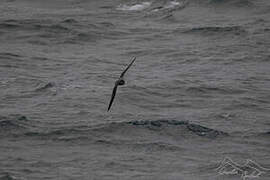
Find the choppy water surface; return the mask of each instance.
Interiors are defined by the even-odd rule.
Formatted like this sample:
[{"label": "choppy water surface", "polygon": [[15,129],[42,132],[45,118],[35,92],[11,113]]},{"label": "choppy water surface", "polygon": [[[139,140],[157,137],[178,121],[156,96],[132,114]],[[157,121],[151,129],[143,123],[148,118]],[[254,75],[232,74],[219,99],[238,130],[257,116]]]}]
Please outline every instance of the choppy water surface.
[{"label": "choppy water surface", "polygon": [[[221,175],[216,169],[223,158],[228,157],[243,165],[247,159],[252,159],[264,167],[270,168],[270,122],[270,2],[266,0],[184,0],[151,0],[147,1],[119,0],[94,1],[82,0],[33,1],[29,0],[1,0],[0,5],[0,167],[0,178],[5,179],[142,179],[178,180],[240,179],[241,175]],[[134,55],[138,58],[126,75],[127,85],[119,88],[111,112],[106,112],[114,82]],[[260,175],[259,179],[269,179],[270,172]]]}]

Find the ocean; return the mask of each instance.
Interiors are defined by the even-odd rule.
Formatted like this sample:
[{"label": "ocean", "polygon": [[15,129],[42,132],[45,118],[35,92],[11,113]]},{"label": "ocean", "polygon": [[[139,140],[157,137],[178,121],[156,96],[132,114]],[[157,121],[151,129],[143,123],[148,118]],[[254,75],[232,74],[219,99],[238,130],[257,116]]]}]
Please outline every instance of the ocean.
[{"label": "ocean", "polygon": [[[248,180],[253,179],[270,180],[270,0],[75,0],[0,0],[0,180],[71,180],[75,179],[88,180]],[[110,111],[107,110],[115,82],[134,56],[136,60],[125,75],[126,85],[118,87],[116,95]]]}]

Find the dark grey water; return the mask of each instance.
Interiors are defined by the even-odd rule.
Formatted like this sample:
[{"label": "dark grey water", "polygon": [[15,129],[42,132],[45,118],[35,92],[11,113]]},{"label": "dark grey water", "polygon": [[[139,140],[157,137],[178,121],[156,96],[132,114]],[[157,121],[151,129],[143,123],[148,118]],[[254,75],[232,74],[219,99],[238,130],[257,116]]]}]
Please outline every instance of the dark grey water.
[{"label": "dark grey water", "polygon": [[[108,0],[104,1],[92,0],[34,0],[0,0],[0,179],[90,179],[105,180],[109,179],[178,180],[241,179],[241,175],[221,175],[216,169],[223,158],[229,157],[236,162],[243,165],[247,159],[251,159],[264,167],[270,168],[270,11],[270,0],[146,0]],[[134,55],[138,58],[126,75],[127,85],[119,88],[111,110],[108,114],[107,109],[114,82]],[[266,180],[270,178],[270,172],[261,174],[258,179]]]}]

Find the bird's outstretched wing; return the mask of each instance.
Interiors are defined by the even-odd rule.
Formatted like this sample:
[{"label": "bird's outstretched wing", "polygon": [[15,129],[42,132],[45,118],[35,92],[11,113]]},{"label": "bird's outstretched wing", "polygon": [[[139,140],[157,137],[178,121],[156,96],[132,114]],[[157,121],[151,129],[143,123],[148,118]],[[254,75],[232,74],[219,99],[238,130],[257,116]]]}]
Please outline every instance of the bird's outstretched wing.
[{"label": "bird's outstretched wing", "polygon": [[111,94],[111,98],[108,108],[107,112],[108,111],[109,111],[113,102],[113,101],[115,97],[116,92],[117,90],[118,84],[116,83],[113,89],[112,96]]},{"label": "bird's outstretched wing", "polygon": [[129,69],[136,59],[136,57],[133,57],[132,61],[131,62],[125,70],[121,73],[120,78],[123,77],[127,70]]}]

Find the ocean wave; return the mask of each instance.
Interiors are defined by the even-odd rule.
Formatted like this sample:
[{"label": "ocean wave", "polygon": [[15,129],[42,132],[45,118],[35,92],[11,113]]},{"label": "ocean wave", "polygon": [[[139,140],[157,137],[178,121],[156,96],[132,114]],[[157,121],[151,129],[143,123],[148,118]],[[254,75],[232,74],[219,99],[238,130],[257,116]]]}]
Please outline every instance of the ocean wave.
[{"label": "ocean wave", "polygon": [[29,121],[26,116],[20,115],[10,115],[8,116],[0,116],[0,135],[4,135],[5,136],[12,134],[18,134],[27,129]]},{"label": "ocean wave", "polygon": [[253,1],[247,0],[209,0],[209,2],[208,0],[209,4],[222,5],[229,5],[237,7],[250,7],[254,5],[252,2]]},{"label": "ocean wave", "polygon": [[125,11],[141,11],[147,9],[149,6],[150,8],[151,2],[142,2],[142,3],[130,5],[124,4],[119,5],[116,9],[118,10]]},{"label": "ocean wave", "polygon": [[15,59],[22,58],[22,56],[18,54],[7,52],[0,52],[0,59]]},{"label": "ocean wave", "polygon": [[46,84],[39,87],[34,90],[37,92],[44,91],[48,89],[52,88],[56,85],[54,83],[50,82],[48,83],[46,83]]},{"label": "ocean wave", "polygon": [[194,87],[190,87],[185,90],[190,93],[202,94],[206,94],[210,93],[210,94],[214,93],[225,94],[241,94],[245,92],[245,90],[239,89],[228,87],[219,87],[203,86],[198,86]]},{"label": "ocean wave", "polygon": [[117,141],[118,140],[104,139],[99,139],[94,142],[95,144],[109,146],[124,146],[131,149],[141,150],[152,151],[150,152],[157,151],[167,151],[165,152],[172,151],[181,151],[184,149],[178,146],[178,145],[166,142],[153,140],[153,141],[142,141],[137,142],[131,141],[125,141],[121,140]]},{"label": "ocean wave", "polygon": [[160,128],[166,126],[183,126],[189,131],[196,134],[196,135],[201,136],[212,138],[214,138],[220,135],[228,135],[228,133],[224,133],[226,132],[216,130],[199,125],[191,123],[190,123],[187,121],[166,120],[157,120],[155,121],[139,121],[127,122],[130,124],[137,126],[144,126],[148,128],[154,127],[158,127]]},{"label": "ocean wave", "polygon": [[40,21],[33,19],[26,20],[22,20],[8,19],[10,20],[5,20],[1,22],[0,21],[0,26],[2,30],[8,30],[6,31],[15,30],[44,30],[58,32],[69,31],[69,28],[59,23],[55,23],[51,21],[47,20]]},{"label": "ocean wave", "polygon": [[232,136],[237,137],[249,139],[251,138],[255,138],[257,140],[258,140],[257,138],[264,139],[264,138],[268,139],[270,136],[270,131],[265,130],[267,131],[256,132],[252,131],[248,132],[239,132],[239,131],[231,133]]},{"label": "ocean wave", "polygon": [[[39,20],[39,21],[34,19],[22,20],[14,20],[10,19],[12,20],[7,20],[0,22],[0,27],[4,36],[7,40],[11,40],[15,39],[17,41],[21,41],[25,42],[26,41],[31,44],[40,45],[47,45],[53,41],[51,40],[55,40],[58,41],[59,39],[67,37],[68,34],[72,32],[72,27],[63,23],[59,22],[55,22],[48,20]],[[12,36],[8,36],[7,34],[9,34],[12,33]],[[19,33],[13,33],[15,32],[21,32]]]},{"label": "ocean wave", "polygon": [[260,135],[266,137],[270,137],[270,131],[265,132],[261,133],[260,134]]},{"label": "ocean wave", "polygon": [[234,109],[241,110],[241,109],[244,110],[242,109],[248,110],[252,110],[252,111],[256,110],[257,111],[265,110],[268,109],[264,107],[260,104],[248,101],[239,100],[235,100],[231,102],[230,106],[229,106],[224,109],[231,110],[236,110]]},{"label": "ocean wave", "polygon": [[10,33],[14,31],[24,31],[24,33],[18,33],[14,36],[4,36],[10,39],[23,40],[23,41],[27,40],[28,43],[38,45],[47,45],[53,43],[57,44],[74,43],[85,43],[83,42],[95,43],[105,38],[108,39],[113,39],[124,36],[126,33],[122,31],[116,31],[114,24],[108,21],[98,22],[94,23],[84,22],[78,21],[72,18],[59,21],[43,20],[38,21],[34,19],[24,20],[8,20],[0,21],[0,27],[3,33]]},{"label": "ocean wave", "polygon": [[74,19],[70,18],[64,20],[62,20],[61,23],[73,24],[78,23],[78,21]]},{"label": "ocean wave", "polygon": [[177,32],[193,34],[198,34],[198,33],[206,35],[219,34],[230,34],[239,35],[247,33],[247,32],[243,27],[239,26],[223,26],[225,27],[217,26],[208,26],[204,27],[195,27],[185,30],[182,29],[174,31]]},{"label": "ocean wave", "polygon": [[19,24],[16,24],[16,21],[14,20],[15,21],[9,20],[5,21],[0,23],[0,27],[2,30],[5,29],[14,29],[19,27]]},{"label": "ocean wave", "polygon": [[183,8],[188,4],[188,1],[184,0],[183,1],[171,0],[172,1],[168,1],[162,2],[158,1],[153,4],[153,7],[152,7],[150,12],[169,11],[171,11],[176,10],[180,8],[182,9]]},{"label": "ocean wave", "polygon": [[254,7],[254,2],[253,2],[250,0],[207,0],[203,1],[199,0],[188,0],[188,1],[190,4],[202,6],[206,7],[208,6],[212,7],[212,6],[220,8],[247,8]]},{"label": "ocean wave", "polygon": [[57,129],[47,132],[29,132],[25,133],[26,136],[65,141],[71,141],[78,140],[80,141],[85,140],[89,141],[90,140],[101,143],[107,143],[102,141],[108,138],[108,140],[114,137],[114,141],[129,140],[134,137],[138,137],[145,138],[141,135],[145,135],[145,137],[149,138],[156,136],[160,136],[160,134],[170,137],[183,138],[189,135],[211,138],[223,137],[228,135],[228,133],[187,122],[189,121],[165,120],[155,120],[151,121],[140,121],[118,122],[112,122],[112,123],[89,126],[70,127]]},{"label": "ocean wave", "polygon": [[3,172],[1,173],[0,174],[0,180],[18,180],[20,179],[16,177],[11,174],[12,173],[7,172]]},{"label": "ocean wave", "polygon": [[144,10],[148,11],[149,14],[154,13],[162,11],[164,12],[167,11],[171,11],[186,7],[188,4],[207,5],[216,6],[220,6],[227,7],[225,6],[234,7],[253,7],[254,5],[253,1],[247,0],[210,0],[206,1],[190,0],[156,0],[152,1],[147,1],[139,3],[131,3],[121,4],[116,7],[116,10],[125,11],[144,11]]},{"label": "ocean wave", "polygon": [[[151,18],[157,20],[165,20],[166,22],[170,21],[175,21],[175,19],[172,12],[183,9],[188,5],[188,1],[186,0],[168,0],[166,1],[152,1],[151,4],[148,5],[144,8],[140,10],[138,10],[139,12],[143,11],[143,13],[140,13],[140,16],[144,18]],[[128,7],[127,10],[125,11],[128,11]]]}]

